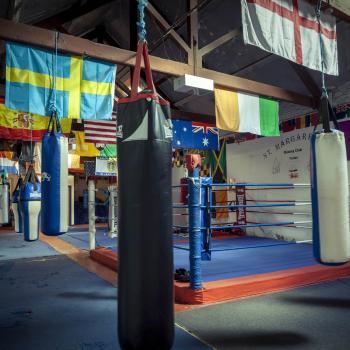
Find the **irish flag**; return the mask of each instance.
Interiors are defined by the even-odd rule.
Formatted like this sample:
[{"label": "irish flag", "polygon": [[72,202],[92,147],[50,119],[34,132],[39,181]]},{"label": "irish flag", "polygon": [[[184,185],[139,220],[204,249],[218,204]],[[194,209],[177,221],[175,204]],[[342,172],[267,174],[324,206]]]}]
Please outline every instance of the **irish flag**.
[{"label": "irish flag", "polygon": [[265,136],[279,136],[279,105],[277,101],[272,100],[265,98],[259,96],[218,89],[215,89],[216,126],[220,129],[228,131],[246,133],[244,132]]}]

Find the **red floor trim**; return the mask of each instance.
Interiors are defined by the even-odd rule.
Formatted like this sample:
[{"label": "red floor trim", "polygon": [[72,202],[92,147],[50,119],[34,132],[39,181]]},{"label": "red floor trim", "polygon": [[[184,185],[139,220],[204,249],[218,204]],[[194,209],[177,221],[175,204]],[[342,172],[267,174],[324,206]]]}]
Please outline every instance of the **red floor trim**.
[{"label": "red floor trim", "polygon": [[104,266],[105,266],[117,272],[118,272],[118,257],[117,253],[109,249],[102,247],[90,251],[90,258]]},{"label": "red floor trim", "polygon": [[[191,290],[188,283],[184,283],[174,282],[175,294],[175,300],[177,303],[194,305],[203,304],[207,304],[237,299],[252,296],[275,292],[337,279],[346,277],[350,277],[350,263],[345,265],[336,267],[331,267],[319,265],[301,268],[284,270],[263,274],[254,275],[242,277],[203,283],[203,290]],[[114,271],[118,271],[118,254],[109,249],[105,248],[98,248],[90,252],[90,257],[101,264],[108,267]]]},{"label": "red floor trim", "polygon": [[206,304],[236,299],[251,296],[281,291],[312,284],[316,284],[321,282],[334,280],[350,276],[350,263],[340,267],[327,267],[319,265],[296,269],[281,270],[281,271],[224,280],[220,280],[211,282],[205,282],[202,290],[196,291],[190,289],[188,284],[175,282],[175,290],[176,302],[186,304]]}]

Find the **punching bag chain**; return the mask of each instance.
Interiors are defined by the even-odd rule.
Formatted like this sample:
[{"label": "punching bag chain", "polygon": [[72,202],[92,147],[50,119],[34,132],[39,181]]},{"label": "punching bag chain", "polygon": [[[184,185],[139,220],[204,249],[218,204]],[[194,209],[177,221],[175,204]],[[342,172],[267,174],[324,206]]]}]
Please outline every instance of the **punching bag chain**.
[{"label": "punching bag chain", "polygon": [[316,6],[316,15],[319,31],[320,52],[321,64],[321,70],[322,90],[322,96],[326,96],[328,99],[328,95],[325,82],[324,63],[324,47],[321,32],[321,10],[322,0],[318,0],[318,2]]},{"label": "punching bag chain", "polygon": [[322,0],[318,0],[315,11],[317,21],[318,25],[319,37],[320,52],[321,66],[321,75],[322,85],[321,89],[322,91],[320,105],[320,115],[322,116],[322,120],[323,128],[324,132],[329,133],[331,132],[330,123],[330,108],[326,86],[325,82],[325,78],[324,65],[325,65],[324,58],[324,46],[321,31],[321,12]]},{"label": "punching bag chain", "polygon": [[138,11],[139,19],[136,23],[138,30],[138,37],[139,41],[146,41],[146,33],[144,17],[144,12],[145,8],[147,5],[147,0],[138,0]]},{"label": "punching bag chain", "polygon": [[57,114],[57,99],[56,86],[57,66],[58,46],[59,32],[55,32],[55,40],[54,44],[55,46],[55,50],[53,58],[53,64],[52,85],[52,92],[50,104],[49,109],[52,114]]}]

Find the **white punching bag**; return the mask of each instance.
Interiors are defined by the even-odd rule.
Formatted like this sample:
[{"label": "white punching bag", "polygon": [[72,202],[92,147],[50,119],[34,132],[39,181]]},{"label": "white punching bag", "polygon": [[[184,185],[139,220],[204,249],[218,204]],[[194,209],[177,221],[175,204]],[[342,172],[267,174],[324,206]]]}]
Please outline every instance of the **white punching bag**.
[{"label": "white punching bag", "polygon": [[340,265],[345,263],[350,260],[349,206],[349,192],[346,149],[344,133],[337,130],[332,130],[328,133],[320,132],[314,133],[311,138],[311,188],[312,204],[313,226],[313,243],[315,259],[322,264],[331,265]]},{"label": "white punching bag", "polygon": [[8,224],[9,222],[9,185],[6,180],[4,176],[2,176],[2,182],[0,186],[0,224]]},{"label": "white punching bag", "polygon": [[15,232],[20,233],[24,232],[23,231],[23,222],[19,204],[20,194],[20,189],[22,185],[23,181],[21,177],[19,177],[18,180],[17,184],[12,194],[11,206],[14,217],[15,227]]}]

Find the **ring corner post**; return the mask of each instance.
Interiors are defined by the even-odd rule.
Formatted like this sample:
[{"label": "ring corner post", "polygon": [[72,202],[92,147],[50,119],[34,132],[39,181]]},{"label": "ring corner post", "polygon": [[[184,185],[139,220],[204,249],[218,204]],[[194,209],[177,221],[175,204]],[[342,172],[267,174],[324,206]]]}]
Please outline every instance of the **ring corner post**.
[{"label": "ring corner post", "polygon": [[188,221],[189,229],[190,253],[190,288],[193,290],[198,290],[203,288],[202,283],[201,258],[201,252],[202,248],[201,239],[202,233],[201,226],[201,180],[199,174],[201,162],[201,158],[200,155],[194,154],[189,154],[186,158],[189,179],[188,184],[188,200],[189,222]]}]

